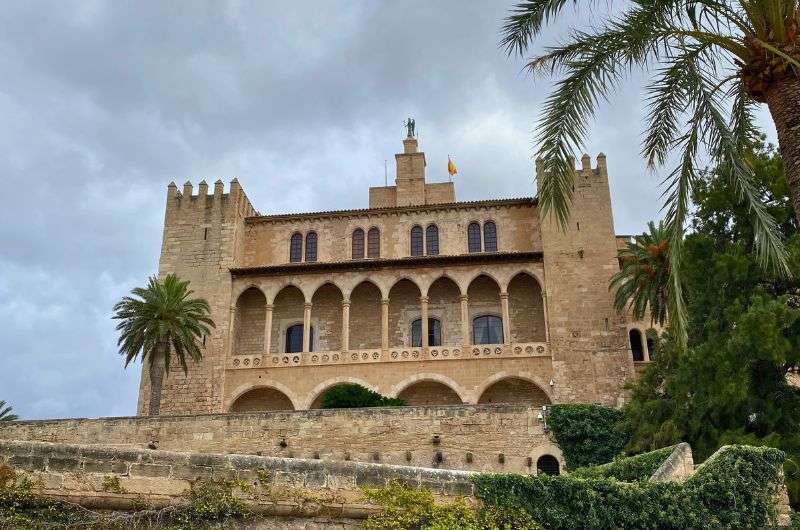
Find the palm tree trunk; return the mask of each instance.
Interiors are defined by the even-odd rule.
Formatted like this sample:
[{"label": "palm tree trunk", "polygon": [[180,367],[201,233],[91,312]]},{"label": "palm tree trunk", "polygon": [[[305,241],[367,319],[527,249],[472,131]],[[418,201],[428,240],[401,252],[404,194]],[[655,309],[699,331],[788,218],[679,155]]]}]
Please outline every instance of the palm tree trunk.
[{"label": "palm tree trunk", "polygon": [[779,82],[769,89],[766,95],[766,101],[776,127],[781,155],[783,159],[796,219],[800,222],[800,80],[789,78]]},{"label": "palm tree trunk", "polygon": [[149,371],[150,383],[150,398],[148,414],[152,416],[158,416],[160,412],[161,397],[165,367],[164,364],[165,356],[163,350],[163,345],[159,344],[150,359]]}]

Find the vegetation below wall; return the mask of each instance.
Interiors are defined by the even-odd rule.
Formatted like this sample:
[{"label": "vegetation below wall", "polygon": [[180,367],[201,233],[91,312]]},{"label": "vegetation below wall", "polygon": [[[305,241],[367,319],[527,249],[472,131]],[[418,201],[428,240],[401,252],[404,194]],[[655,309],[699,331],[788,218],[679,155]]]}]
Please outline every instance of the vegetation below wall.
[{"label": "vegetation below wall", "polygon": [[632,482],[647,481],[672,452],[675,446],[672,446],[630,457],[616,459],[610,463],[597,466],[578,468],[573,472],[573,476],[588,478],[612,478],[624,482]]},{"label": "vegetation below wall", "polygon": [[405,406],[408,404],[402,399],[386,397],[378,393],[357,384],[351,383],[344,383],[333,386],[326,391],[321,400],[321,405],[324,409],[347,408],[355,408],[389,406]]}]

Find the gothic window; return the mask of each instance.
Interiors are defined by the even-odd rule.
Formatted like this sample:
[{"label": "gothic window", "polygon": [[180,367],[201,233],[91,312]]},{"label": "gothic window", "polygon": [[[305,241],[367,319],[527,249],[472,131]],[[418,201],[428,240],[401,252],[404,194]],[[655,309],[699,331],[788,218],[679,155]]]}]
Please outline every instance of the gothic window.
[{"label": "gothic window", "polygon": [[367,236],[367,258],[376,258],[380,257],[380,232],[378,228],[374,227],[369,229]]},{"label": "gothic window", "polygon": [[439,255],[439,243],[438,226],[431,224],[426,229],[426,255]]},{"label": "gothic window", "polygon": [[296,233],[291,236],[290,243],[290,262],[298,262],[302,261],[302,234]]},{"label": "gothic window", "polygon": [[560,475],[560,466],[558,460],[554,456],[545,454],[541,456],[537,461],[537,474]]},{"label": "gothic window", "polygon": [[352,238],[352,259],[364,259],[364,229],[358,228],[353,231]]},{"label": "gothic window", "polygon": [[411,230],[410,237],[411,235],[411,256],[419,256],[423,255],[423,232],[421,226],[415,225]]},{"label": "gothic window", "polygon": [[483,315],[473,319],[473,344],[503,344],[502,318],[494,315]]},{"label": "gothic window", "polygon": [[641,332],[637,329],[631,329],[629,332],[629,337],[632,354],[634,361],[644,361],[644,354],[642,337]]},{"label": "gothic window", "polygon": [[477,253],[481,252],[481,230],[480,225],[476,222],[471,222],[468,227],[468,249],[469,253]]},{"label": "gothic window", "polygon": [[491,221],[484,222],[483,234],[484,252],[497,252],[497,232],[495,223]]},{"label": "gothic window", "polygon": [[306,234],[305,255],[305,262],[317,262],[317,236],[316,232],[310,232]]},{"label": "gothic window", "polygon": [[[303,351],[303,324],[295,324],[287,328],[286,332],[285,353],[295,353]],[[310,338],[309,351],[313,351],[314,337],[314,328],[311,326],[310,333]]]},{"label": "gothic window", "polygon": [[[428,346],[441,346],[441,323],[438,319],[432,318],[428,318]],[[422,338],[421,319],[417,319],[412,322],[411,329],[411,347],[422,347]]]}]

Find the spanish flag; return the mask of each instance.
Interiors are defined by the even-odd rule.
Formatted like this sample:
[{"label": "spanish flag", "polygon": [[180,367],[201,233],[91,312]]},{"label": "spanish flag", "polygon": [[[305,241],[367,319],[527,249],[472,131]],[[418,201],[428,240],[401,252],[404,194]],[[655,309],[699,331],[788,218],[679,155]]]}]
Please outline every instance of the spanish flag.
[{"label": "spanish flag", "polygon": [[448,156],[448,172],[451,177],[456,174],[457,174],[457,170],[456,166],[452,160],[451,159],[449,155]]}]

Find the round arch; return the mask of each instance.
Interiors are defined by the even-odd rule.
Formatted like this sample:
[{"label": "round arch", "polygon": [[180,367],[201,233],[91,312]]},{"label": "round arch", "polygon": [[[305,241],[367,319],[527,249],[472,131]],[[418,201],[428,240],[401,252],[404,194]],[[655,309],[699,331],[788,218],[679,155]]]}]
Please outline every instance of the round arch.
[{"label": "round arch", "polygon": [[225,410],[231,413],[238,412],[233,409],[239,400],[252,392],[256,392],[262,390],[271,390],[278,393],[283,396],[291,407],[290,409],[285,408],[263,409],[264,410],[298,410],[298,400],[291,390],[285,385],[276,381],[269,380],[255,384],[244,384],[239,386],[232,392],[231,397],[226,403]]},{"label": "round arch", "polygon": [[314,408],[319,408],[316,403],[328,389],[339,384],[348,383],[357,384],[375,392],[379,392],[376,386],[373,385],[362,379],[353,377],[346,377],[342,376],[329,379],[315,386],[309,393],[302,405],[302,409],[306,410]]},{"label": "round arch", "polygon": [[390,390],[387,396],[396,398],[405,390],[416,383],[427,381],[439,383],[450,388],[458,397],[462,403],[469,403],[467,393],[464,388],[451,378],[435,373],[421,373],[410,376],[393,386]]},{"label": "round arch", "polygon": [[536,386],[546,397],[549,404],[553,403],[553,398],[549,388],[540,378],[528,372],[518,372],[502,371],[494,374],[486,379],[485,381],[475,388],[473,395],[473,402],[478,403],[482,395],[493,385],[505,379],[516,379],[526,381],[531,384]]}]

